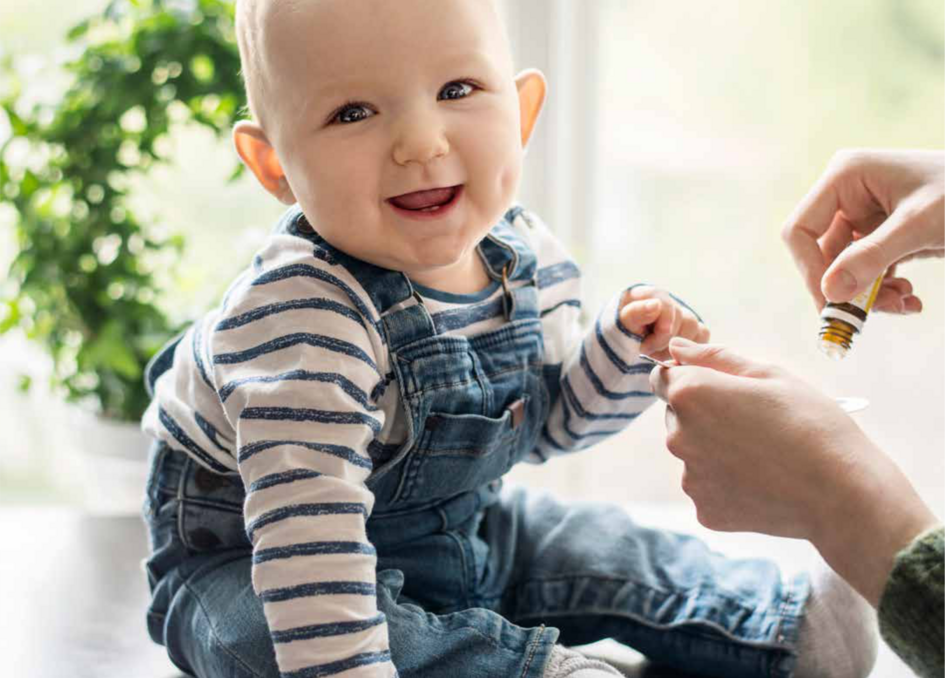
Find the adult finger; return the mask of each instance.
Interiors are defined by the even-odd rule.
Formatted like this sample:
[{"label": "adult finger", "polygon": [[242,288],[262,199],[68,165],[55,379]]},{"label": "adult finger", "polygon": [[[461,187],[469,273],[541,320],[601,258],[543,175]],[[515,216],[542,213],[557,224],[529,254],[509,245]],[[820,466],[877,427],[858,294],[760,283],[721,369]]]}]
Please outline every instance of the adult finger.
[{"label": "adult finger", "polygon": [[914,210],[906,203],[902,203],[875,231],[851,244],[828,267],[823,277],[821,291],[827,299],[837,302],[844,302],[863,292],[891,265],[908,256],[927,248],[941,246],[942,234],[935,221],[923,210]]},{"label": "adult finger", "polygon": [[669,344],[669,351],[673,358],[682,366],[700,366],[738,376],[761,376],[769,371],[765,365],[744,357],[723,346],[716,344],[698,344],[676,336]]},{"label": "adult finger", "polygon": [[651,389],[657,397],[664,401],[667,399],[667,392],[668,382],[667,375],[671,368],[664,368],[656,365],[651,371],[649,375],[649,381]]},{"label": "adult finger", "polygon": [[908,296],[903,300],[904,308],[906,313],[920,313],[923,309],[923,304],[920,298],[915,296]]},{"label": "adult finger", "polygon": [[651,389],[656,396],[668,404],[673,394],[678,394],[680,390],[687,390],[694,383],[692,379],[698,368],[689,369],[679,364],[675,364],[669,368],[657,366],[650,372],[649,378]]},{"label": "adult finger", "polygon": [[904,304],[904,299],[905,295],[893,288],[883,286],[878,292],[871,311],[893,313],[903,313],[905,309]]},{"label": "adult finger", "polygon": [[808,289],[820,310],[825,302],[820,287],[820,283],[827,266],[818,240],[827,232],[840,208],[838,195],[833,186],[834,176],[828,173],[820,178],[796,207],[785,223],[782,229],[782,236]]},{"label": "adult finger", "polygon": [[887,277],[883,280],[882,287],[892,289],[904,296],[910,296],[913,292],[913,287],[909,279],[900,277],[892,277],[887,274]]},{"label": "adult finger", "polygon": [[856,227],[842,212],[837,212],[830,226],[824,234],[819,238],[818,242],[825,265],[832,261],[855,239]]},{"label": "adult finger", "polygon": [[680,456],[677,454],[678,446],[671,444],[678,436],[679,424],[676,413],[673,408],[667,405],[665,409],[664,420],[666,431],[667,449],[675,456]]},{"label": "adult finger", "polygon": [[873,310],[894,313],[906,313],[910,312],[906,305],[906,299],[915,297],[912,282],[905,278],[890,277],[887,271],[887,276],[883,281],[873,305]]}]

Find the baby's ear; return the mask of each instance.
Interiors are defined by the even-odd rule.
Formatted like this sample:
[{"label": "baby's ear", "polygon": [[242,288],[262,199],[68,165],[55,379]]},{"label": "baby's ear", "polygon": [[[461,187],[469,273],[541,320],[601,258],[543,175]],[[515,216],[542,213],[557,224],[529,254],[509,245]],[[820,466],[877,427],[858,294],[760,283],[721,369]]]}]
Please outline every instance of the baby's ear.
[{"label": "baby's ear", "polygon": [[293,205],[296,201],[275,151],[262,128],[256,123],[244,120],[237,123],[233,130],[233,140],[237,151],[243,162],[253,173],[264,188],[281,202],[288,205]]},{"label": "baby's ear", "polygon": [[523,148],[527,145],[544,103],[546,92],[546,81],[544,76],[538,69],[528,69],[518,74],[515,79],[519,97],[521,122],[521,135]]}]

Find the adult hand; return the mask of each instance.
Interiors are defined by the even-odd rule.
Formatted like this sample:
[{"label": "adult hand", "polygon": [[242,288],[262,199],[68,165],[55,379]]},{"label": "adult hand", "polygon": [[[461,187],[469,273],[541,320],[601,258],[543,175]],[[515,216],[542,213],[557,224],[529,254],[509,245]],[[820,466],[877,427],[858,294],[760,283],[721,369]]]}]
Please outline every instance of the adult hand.
[{"label": "adult hand", "polygon": [[912,283],[906,278],[896,277],[896,264],[913,258],[944,255],[943,207],[945,202],[945,153],[934,151],[840,151],[832,159],[823,175],[795,209],[783,228],[782,235],[820,311],[826,300],[843,303],[869,288],[877,277],[887,270],[885,280],[873,308],[879,310],[901,313],[921,311],[922,301],[913,294]]},{"label": "adult hand", "polygon": [[650,376],[654,392],[668,404],[666,419],[668,450],[684,462],[683,489],[696,505],[698,521],[711,529],[726,531],[750,531],[811,540],[829,564],[875,605],[899,549],[936,521],[899,468],[871,442],[851,418],[833,400],[782,369],[749,360],[717,345],[701,345],[674,338],[668,347],[678,366],[654,369]]}]

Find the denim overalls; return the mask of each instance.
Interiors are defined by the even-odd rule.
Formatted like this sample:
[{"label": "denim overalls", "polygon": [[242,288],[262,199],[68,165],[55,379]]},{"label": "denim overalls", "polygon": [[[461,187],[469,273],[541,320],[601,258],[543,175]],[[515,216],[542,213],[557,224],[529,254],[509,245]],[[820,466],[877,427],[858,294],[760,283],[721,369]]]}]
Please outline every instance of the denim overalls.
[{"label": "denim overalls", "polygon": [[[409,440],[388,454],[374,455],[375,469],[367,482],[376,499],[367,534],[377,551],[378,607],[387,617],[392,657],[401,678],[539,678],[555,642],[573,646],[613,637],[658,661],[702,676],[789,676],[807,587],[804,577],[783,586],[777,567],[763,561],[733,561],[712,553],[697,539],[635,525],[619,507],[588,503],[565,505],[546,495],[523,490],[502,491],[501,476],[533,449],[557,387],[555,370],[545,376],[535,256],[514,232],[511,211],[479,248],[491,278],[504,284],[505,326],[471,338],[440,335],[423,303],[402,307],[415,293],[406,276],[350,258],[318,238],[297,212],[286,223],[287,232],[310,239],[322,257],[346,267],[367,291],[380,314],[396,383],[408,420]],[[217,475],[163,444],[154,445],[145,511],[153,551],[146,565],[153,596],[147,619],[150,633],[181,669],[205,678],[279,677],[262,605],[251,587],[251,546],[243,529],[242,506],[245,496],[239,476]]]}]

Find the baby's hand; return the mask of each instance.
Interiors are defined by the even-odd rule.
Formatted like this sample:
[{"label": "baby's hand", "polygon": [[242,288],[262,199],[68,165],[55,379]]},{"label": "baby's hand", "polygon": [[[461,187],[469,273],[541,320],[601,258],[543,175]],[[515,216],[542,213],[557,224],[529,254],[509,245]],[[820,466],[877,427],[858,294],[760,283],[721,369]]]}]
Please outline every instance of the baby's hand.
[{"label": "baby's hand", "polygon": [[698,320],[694,313],[673,299],[666,291],[648,286],[638,286],[625,292],[620,302],[619,319],[625,329],[644,337],[639,352],[661,360],[671,359],[668,349],[669,340],[676,335],[700,343],[706,343],[710,337],[710,330]]}]

